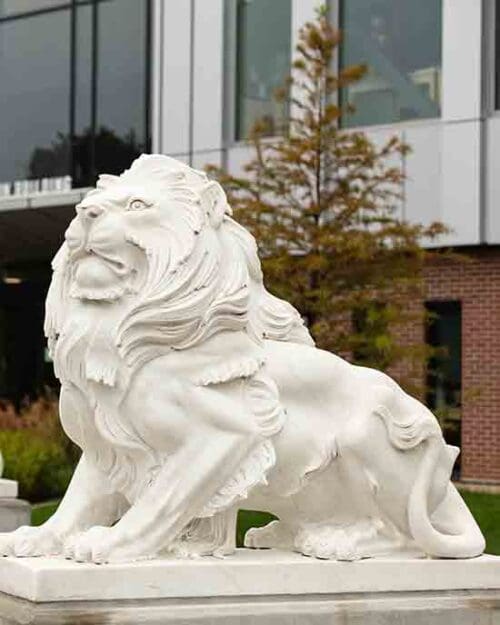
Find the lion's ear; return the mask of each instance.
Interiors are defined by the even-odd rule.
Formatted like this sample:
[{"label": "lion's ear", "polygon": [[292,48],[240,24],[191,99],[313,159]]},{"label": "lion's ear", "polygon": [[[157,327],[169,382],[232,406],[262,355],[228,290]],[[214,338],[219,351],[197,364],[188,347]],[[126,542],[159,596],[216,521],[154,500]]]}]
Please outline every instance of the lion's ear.
[{"label": "lion's ear", "polygon": [[231,208],[229,207],[225,193],[220,184],[214,181],[210,181],[201,191],[201,199],[208,216],[210,223],[214,228],[218,228],[222,222],[225,214],[231,215],[232,213]]}]

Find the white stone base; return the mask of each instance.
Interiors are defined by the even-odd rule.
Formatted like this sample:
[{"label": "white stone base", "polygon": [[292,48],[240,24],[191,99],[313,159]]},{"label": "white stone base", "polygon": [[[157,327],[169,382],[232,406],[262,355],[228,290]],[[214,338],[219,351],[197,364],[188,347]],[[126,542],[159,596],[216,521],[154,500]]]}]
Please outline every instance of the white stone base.
[{"label": "white stone base", "polygon": [[500,593],[496,591],[444,591],[438,592],[391,593],[337,595],[214,598],[84,602],[32,603],[0,593],[0,625],[364,625],[500,625]]},{"label": "white stone base", "polygon": [[10,479],[0,478],[0,498],[16,498],[18,495],[18,482]]},{"label": "white stone base", "polygon": [[0,592],[23,598],[33,602],[48,602],[163,599],[218,597],[301,595],[430,591],[475,590],[500,590],[500,557],[486,555],[470,560],[438,560],[395,557],[354,562],[322,561],[291,553],[271,550],[259,551],[241,549],[236,555],[223,560],[210,557],[195,560],[163,559],[127,564],[94,565],[77,563],[57,558],[0,558]]},{"label": "white stone base", "polygon": [[500,625],[500,558],[489,556],[463,561],[396,558],[349,563],[312,560],[296,554],[273,551],[240,551],[236,555],[223,561],[212,558],[190,561],[168,559],[127,565],[83,565],[56,559],[0,559],[0,625],[171,625],[475,625]]}]

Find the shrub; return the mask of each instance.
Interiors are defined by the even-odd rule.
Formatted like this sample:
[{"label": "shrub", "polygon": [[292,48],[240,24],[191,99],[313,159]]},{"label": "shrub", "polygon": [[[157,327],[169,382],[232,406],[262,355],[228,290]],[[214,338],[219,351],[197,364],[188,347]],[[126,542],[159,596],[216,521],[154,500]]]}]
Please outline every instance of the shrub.
[{"label": "shrub", "polygon": [[49,395],[24,406],[18,415],[9,403],[0,407],[0,447],[5,463],[4,477],[19,481],[19,496],[34,502],[61,497],[66,489],[79,456],[79,450],[66,436],[60,424],[56,398]]},{"label": "shrub", "polygon": [[73,466],[69,461],[61,446],[54,442],[45,439],[35,432],[28,429],[0,431],[0,446],[5,462],[4,477],[19,481],[19,496],[34,502],[59,497],[67,487],[73,471]]}]

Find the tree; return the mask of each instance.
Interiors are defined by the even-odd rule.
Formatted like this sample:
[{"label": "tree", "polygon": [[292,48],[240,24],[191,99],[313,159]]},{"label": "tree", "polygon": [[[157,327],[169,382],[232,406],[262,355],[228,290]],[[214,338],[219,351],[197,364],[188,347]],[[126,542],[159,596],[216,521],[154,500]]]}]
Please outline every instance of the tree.
[{"label": "tree", "polygon": [[325,10],[319,10],[316,20],[301,28],[291,75],[286,84],[275,96],[278,101],[288,101],[290,115],[283,136],[272,140],[266,139],[266,122],[256,122],[250,137],[256,152],[239,177],[211,166],[208,171],[217,177],[226,189],[237,219],[252,231],[259,245],[268,287],[278,295],[291,301],[303,314],[319,346],[341,353],[350,353],[357,362],[385,369],[403,359],[422,364],[423,344],[403,345],[398,341],[398,326],[410,322],[412,315],[406,302],[421,295],[423,266],[427,255],[421,244],[424,239],[432,239],[446,230],[438,222],[428,227],[407,223],[398,216],[403,188],[404,174],[399,163],[409,148],[395,136],[379,146],[364,132],[342,128],[341,119],[350,112],[350,107],[340,103],[340,90],[361,79],[367,68],[353,65],[334,74],[332,68],[334,56],[342,35],[330,23]]}]

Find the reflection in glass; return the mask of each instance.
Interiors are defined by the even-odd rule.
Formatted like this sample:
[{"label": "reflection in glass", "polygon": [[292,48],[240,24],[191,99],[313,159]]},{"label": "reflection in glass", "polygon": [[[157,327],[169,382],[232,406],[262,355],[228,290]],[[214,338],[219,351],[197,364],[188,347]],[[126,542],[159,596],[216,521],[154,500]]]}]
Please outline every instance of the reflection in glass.
[{"label": "reflection in glass", "polygon": [[15,15],[36,11],[40,11],[63,5],[67,5],[71,2],[67,0],[0,0],[0,18]]},{"label": "reflection in glass", "polygon": [[[93,3],[68,5],[61,9],[0,20],[0,74],[2,94],[0,101],[0,144],[9,148],[0,151],[0,182],[9,194],[15,180],[51,178],[71,175],[74,187],[93,185],[98,172],[118,173],[125,169],[140,152],[147,150],[148,136],[148,65],[148,0],[101,0]],[[50,4],[34,0],[31,6],[35,9]],[[0,10],[15,4],[0,0]],[[17,6],[21,9],[26,4],[20,0]]]},{"label": "reflection in glass", "polygon": [[283,130],[286,114],[286,104],[273,101],[273,94],[276,89],[282,86],[290,70],[291,40],[291,0],[238,0],[237,17],[237,61],[236,102],[236,139],[247,138],[252,127],[257,120],[264,119],[268,128],[268,135],[279,134]]},{"label": "reflection in glass", "polygon": [[91,124],[92,76],[92,6],[88,5],[76,7],[75,43],[74,78],[75,84],[74,111],[75,133],[80,134],[84,131],[89,129]]},{"label": "reflection in glass", "polygon": [[348,102],[355,107],[355,112],[344,121],[350,125],[383,124],[411,119],[439,117],[440,113],[441,67],[441,34],[442,2],[434,0],[355,0],[344,0],[342,4],[342,28],[344,32],[344,42],[342,48],[342,63],[344,67],[361,63],[368,65],[368,73],[364,79],[346,89],[343,95],[344,103]]},{"label": "reflection in glass", "polygon": [[2,96],[0,100],[0,144],[3,148],[0,152],[0,181],[11,181],[28,177],[61,176],[69,173],[69,150],[67,141],[60,142],[56,151],[52,149],[53,142],[68,135],[69,130],[70,54],[70,10],[63,10],[0,23],[0,71]]},{"label": "reflection in glass", "polygon": [[97,87],[97,137],[96,154],[101,161],[96,170],[118,173],[130,165],[131,160],[146,146],[146,69],[145,64],[147,39],[146,34],[147,4],[145,0],[113,0],[98,5],[98,36],[97,46],[98,52]]},{"label": "reflection in glass", "polygon": [[76,7],[75,24],[75,40],[74,47],[75,57],[73,61],[73,76],[74,82],[73,111],[74,133],[72,143],[72,169],[73,183],[75,187],[84,187],[92,183],[94,176],[93,159],[92,118],[92,95],[93,15],[94,8],[90,5]]}]

